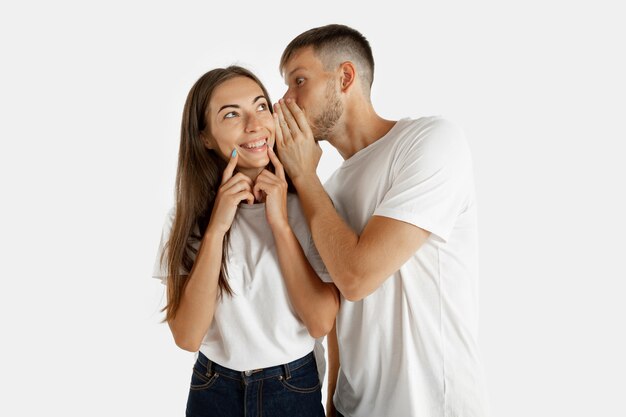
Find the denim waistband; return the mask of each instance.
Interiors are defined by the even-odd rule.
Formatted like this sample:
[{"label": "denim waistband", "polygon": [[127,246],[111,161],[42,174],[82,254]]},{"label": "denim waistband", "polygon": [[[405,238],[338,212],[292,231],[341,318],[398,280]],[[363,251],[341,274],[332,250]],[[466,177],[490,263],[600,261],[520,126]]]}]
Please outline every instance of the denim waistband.
[{"label": "denim waistband", "polygon": [[208,374],[216,373],[220,375],[245,382],[250,382],[263,379],[282,376],[287,380],[291,378],[291,373],[296,370],[307,364],[315,359],[313,351],[303,357],[285,364],[259,369],[243,371],[236,371],[213,362],[205,356],[202,352],[198,352],[198,362],[206,367]]}]

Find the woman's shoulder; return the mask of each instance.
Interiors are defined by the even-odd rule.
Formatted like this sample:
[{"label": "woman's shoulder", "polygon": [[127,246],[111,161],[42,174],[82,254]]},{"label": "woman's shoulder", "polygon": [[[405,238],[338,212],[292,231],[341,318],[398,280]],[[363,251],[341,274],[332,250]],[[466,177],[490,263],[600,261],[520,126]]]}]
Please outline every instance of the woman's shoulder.
[{"label": "woman's shoulder", "polygon": [[175,217],[176,212],[176,208],[177,207],[173,206],[165,212],[165,214],[163,218],[162,229],[164,233],[166,232],[168,236],[171,230]]},{"label": "woman's shoulder", "polygon": [[298,195],[294,193],[287,193],[287,205],[288,213],[291,217],[292,213],[294,214],[302,214],[302,209],[300,201]]},{"label": "woman's shoulder", "polygon": [[287,193],[287,208],[289,220],[292,226],[297,223],[301,223],[306,224],[306,220],[298,195],[294,193]]}]

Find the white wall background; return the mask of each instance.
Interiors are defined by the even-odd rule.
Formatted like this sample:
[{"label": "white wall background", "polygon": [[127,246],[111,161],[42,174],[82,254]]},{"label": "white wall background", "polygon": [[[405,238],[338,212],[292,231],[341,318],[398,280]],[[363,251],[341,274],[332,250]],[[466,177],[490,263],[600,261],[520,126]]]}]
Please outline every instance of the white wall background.
[{"label": "white wall background", "polygon": [[[373,99],[380,114],[388,118],[441,114],[463,126],[475,158],[481,233],[481,342],[494,417],[626,415],[623,399],[626,349],[624,293],[626,248],[624,143],[626,139],[625,20],[617,1],[443,1],[403,3],[389,0],[368,5],[355,1],[270,2],[56,1],[3,2],[0,8],[0,181],[2,197],[0,222],[1,268],[0,416],[182,416],[193,355],[175,348],[166,325],[160,324],[163,289],[150,275],[164,215],[172,203],[180,118],[187,90],[200,75],[212,67],[238,63],[251,68],[266,82],[274,101],[285,91],[276,66],[283,48],[294,36],[311,27],[337,22],[353,26],[369,37],[377,63]],[[341,159],[327,147],[319,175],[326,179]]]}]

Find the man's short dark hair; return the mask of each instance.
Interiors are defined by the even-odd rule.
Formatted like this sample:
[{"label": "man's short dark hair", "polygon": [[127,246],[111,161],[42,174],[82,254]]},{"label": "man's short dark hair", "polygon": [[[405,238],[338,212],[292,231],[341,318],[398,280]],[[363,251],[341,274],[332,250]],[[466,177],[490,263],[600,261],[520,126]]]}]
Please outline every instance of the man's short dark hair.
[{"label": "man's short dark hair", "polygon": [[325,70],[331,70],[344,61],[350,61],[354,63],[363,81],[364,86],[369,90],[373,82],[374,68],[374,61],[372,52],[369,42],[360,32],[347,26],[338,24],[332,24],[314,28],[300,34],[289,43],[282,54],[279,67],[281,74],[286,64],[296,51],[310,46],[323,63]]}]

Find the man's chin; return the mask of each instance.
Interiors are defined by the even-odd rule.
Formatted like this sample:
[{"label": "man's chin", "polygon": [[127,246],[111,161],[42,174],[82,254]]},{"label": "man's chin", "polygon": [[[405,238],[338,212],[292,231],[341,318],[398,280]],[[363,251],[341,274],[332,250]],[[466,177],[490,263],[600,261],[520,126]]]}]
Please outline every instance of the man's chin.
[{"label": "man's chin", "polygon": [[327,138],[322,135],[317,129],[312,129],[313,136],[315,141],[318,142],[323,141],[327,141]]}]

